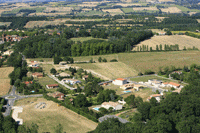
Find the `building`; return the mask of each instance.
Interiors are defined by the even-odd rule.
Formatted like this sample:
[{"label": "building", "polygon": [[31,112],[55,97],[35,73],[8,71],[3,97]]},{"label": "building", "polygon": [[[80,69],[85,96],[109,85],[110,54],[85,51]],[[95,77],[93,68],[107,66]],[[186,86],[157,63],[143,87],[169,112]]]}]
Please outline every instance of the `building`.
[{"label": "building", "polygon": [[87,80],[88,76],[89,75],[85,75],[81,78],[84,80]]},{"label": "building", "polygon": [[66,78],[62,79],[62,82],[67,83],[72,85],[76,84],[81,83],[81,81],[74,79],[69,79]]},{"label": "building", "polygon": [[32,73],[33,78],[34,77],[38,77],[36,78],[40,77],[43,77],[43,73],[42,73],[34,72],[36,73]]},{"label": "building", "polygon": [[154,79],[150,79],[149,81],[148,79],[148,84],[153,85],[159,87],[159,85],[163,84],[162,83],[162,81],[160,80]]},{"label": "building", "polygon": [[144,88],[145,87],[139,84],[135,84],[134,87],[135,90],[138,91],[139,91],[139,90]]},{"label": "building", "polygon": [[1,55],[10,55],[14,52],[12,51],[8,50],[6,51]]},{"label": "building", "polygon": [[28,66],[33,67],[39,67],[39,63],[36,61],[31,61],[31,64]]},{"label": "building", "polygon": [[103,121],[108,119],[109,118],[117,118],[121,123],[125,123],[130,122],[126,120],[121,118],[122,117],[118,117],[114,115],[106,115],[102,117],[101,117],[98,119],[100,123],[103,122]]},{"label": "building", "polygon": [[176,89],[181,88],[183,87],[179,84],[172,82],[167,83],[169,82],[165,82],[164,84],[163,82],[161,86],[164,87],[174,87]]},{"label": "building", "polygon": [[122,85],[127,84],[127,80],[122,78],[117,78],[115,81],[114,79],[112,83],[115,85]]},{"label": "building", "polygon": [[46,85],[47,90],[48,89],[57,88],[59,87],[58,84],[49,84],[51,85]]},{"label": "building", "polygon": [[150,98],[149,96],[147,100],[150,101],[150,100],[153,96],[159,103],[162,95],[160,94],[154,94],[150,96]]},{"label": "building", "polygon": [[108,109],[111,107],[115,110],[121,110],[123,106],[123,105],[120,104],[116,102],[108,101],[110,102],[103,102],[101,105],[101,107]]},{"label": "building", "polygon": [[64,99],[64,94],[60,92],[57,91],[53,93],[48,93],[48,95],[58,99],[59,100],[63,101]]},{"label": "building", "polygon": [[59,62],[59,65],[66,65],[68,63],[65,61],[61,61],[63,62]]},{"label": "building", "polygon": [[34,83],[31,81],[25,81],[24,83],[25,83],[27,87],[28,85]]},{"label": "building", "polygon": [[133,88],[134,84],[130,83],[129,84],[125,84],[120,86],[120,88],[124,89],[124,90]]}]

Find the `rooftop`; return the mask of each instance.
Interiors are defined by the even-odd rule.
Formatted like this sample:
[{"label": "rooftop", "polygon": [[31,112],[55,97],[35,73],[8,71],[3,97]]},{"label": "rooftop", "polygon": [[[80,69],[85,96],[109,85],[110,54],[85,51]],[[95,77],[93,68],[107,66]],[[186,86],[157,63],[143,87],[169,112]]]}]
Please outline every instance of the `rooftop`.
[{"label": "rooftop", "polygon": [[115,80],[120,80],[123,81],[127,79],[122,78],[118,78]]},{"label": "rooftop", "polygon": [[106,105],[104,106],[109,105],[114,107],[120,104],[116,102],[108,101],[110,102],[103,102],[102,105]]}]

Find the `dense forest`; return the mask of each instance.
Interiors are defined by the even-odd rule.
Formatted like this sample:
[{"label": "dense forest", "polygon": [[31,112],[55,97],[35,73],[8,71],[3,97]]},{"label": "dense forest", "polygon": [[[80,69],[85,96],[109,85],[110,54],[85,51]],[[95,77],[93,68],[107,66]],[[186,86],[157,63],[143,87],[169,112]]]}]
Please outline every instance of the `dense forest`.
[{"label": "dense forest", "polygon": [[166,133],[200,133],[200,111],[199,113],[200,107],[200,74],[196,71],[191,71],[189,75],[190,78],[188,79],[189,85],[185,86],[182,90],[180,94],[176,93],[171,93],[166,95],[164,99],[159,103],[153,98],[148,102],[143,102],[139,104],[137,108],[138,112],[130,119],[131,122],[125,124],[121,123],[116,119],[110,119],[99,124],[96,129],[91,132],[95,133],[100,132],[111,133],[115,132],[138,133],[153,133],[157,132]]},{"label": "dense forest", "polygon": [[[75,28],[66,28],[60,36],[56,34],[52,35],[54,36],[44,35],[32,36],[23,40],[16,44],[15,49],[16,51],[21,52],[28,58],[36,58],[41,57],[46,58],[50,58],[54,56],[63,56],[61,57],[70,56],[79,56],[96,55],[103,54],[116,53],[130,51],[132,47],[141,41],[151,37],[153,34],[151,31],[147,30],[131,30],[127,31],[123,30],[114,30],[96,29],[91,31],[91,33],[89,32],[85,29],[80,29],[77,33]],[[76,43],[70,40],[70,38],[74,37],[78,37],[91,36],[91,35],[95,38],[102,38],[104,39],[109,37],[108,41],[102,40],[92,40],[86,41],[82,43],[80,42],[76,42]]]}]

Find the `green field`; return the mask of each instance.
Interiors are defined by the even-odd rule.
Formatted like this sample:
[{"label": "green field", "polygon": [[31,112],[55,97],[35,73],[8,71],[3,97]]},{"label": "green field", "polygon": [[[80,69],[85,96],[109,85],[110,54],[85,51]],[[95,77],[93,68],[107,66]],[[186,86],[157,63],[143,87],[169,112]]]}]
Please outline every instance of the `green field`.
[{"label": "green field", "polygon": [[87,37],[80,37],[78,38],[71,38],[70,40],[77,42],[78,41],[82,42],[87,41],[92,39],[99,40],[108,40],[106,39],[99,38]]},{"label": "green field", "polygon": [[43,7],[37,7],[35,8],[20,8],[14,9],[11,11],[5,13],[5,12],[2,14],[15,14],[19,12],[19,11],[23,9],[36,10],[36,14],[37,13],[41,12],[47,8]]},{"label": "green field", "polygon": [[138,12],[142,12],[145,13],[143,12],[152,13],[156,13],[158,11],[156,10],[140,10],[136,11],[138,10],[133,10],[133,8],[121,8],[124,13]]},{"label": "green field", "polygon": [[75,15],[78,16],[87,16],[100,15],[100,16],[105,14],[107,14],[101,11],[95,11],[91,10],[91,11],[86,12],[82,12]]},{"label": "green field", "polygon": [[172,5],[175,6],[181,10],[183,12],[188,12],[186,11],[195,12],[200,12],[200,10],[196,9],[190,9],[183,6],[176,5]]}]

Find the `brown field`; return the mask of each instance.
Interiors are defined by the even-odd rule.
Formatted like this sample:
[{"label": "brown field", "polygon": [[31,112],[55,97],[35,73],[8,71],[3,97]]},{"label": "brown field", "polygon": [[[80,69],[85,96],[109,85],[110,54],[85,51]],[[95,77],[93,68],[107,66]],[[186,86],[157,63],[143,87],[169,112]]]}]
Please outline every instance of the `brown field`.
[{"label": "brown field", "polygon": [[70,11],[74,8],[70,7],[48,7],[43,11],[45,12],[49,12],[54,11],[61,12]]},{"label": "brown field", "polygon": [[171,13],[181,13],[182,12],[179,8],[175,7],[170,7],[166,8],[160,8],[162,12]]},{"label": "brown field", "polygon": [[[173,45],[177,44],[179,45],[179,49],[181,50],[185,47],[184,46],[187,48],[193,48],[193,46],[194,46],[199,49],[200,49],[200,41],[199,39],[184,35],[173,35],[169,36],[165,35],[166,36],[155,36],[150,39],[146,40],[142,42],[135,46],[137,46],[148,45],[150,50],[150,46],[151,48],[152,46],[153,50],[156,50],[156,45],[158,45],[162,44],[163,45],[163,49],[164,51],[164,46],[165,44],[169,45]],[[133,50],[137,50],[137,47],[134,47]]]},{"label": "brown field", "polygon": [[175,0],[157,0],[160,2],[175,2]]},{"label": "brown field", "polygon": [[62,15],[63,16],[70,13],[71,12],[62,12],[64,13],[60,12],[62,13],[31,13],[27,16],[55,16]]},{"label": "brown field", "polygon": [[158,10],[157,7],[134,7],[133,10],[136,11],[149,10]]},{"label": "brown field", "polygon": [[7,94],[10,88],[10,78],[7,76],[15,69],[12,67],[4,67],[0,68],[0,76],[1,74],[0,79],[0,86],[1,92],[0,90],[0,95],[4,95]]},{"label": "brown field", "polygon": [[[80,115],[79,115],[72,111],[61,106],[59,107],[58,108],[57,104],[52,101],[47,101],[46,99],[42,98],[29,98],[21,100],[20,100],[16,102],[16,106],[22,106],[23,108],[23,112],[21,113],[19,113],[19,118],[23,119],[25,125],[30,125],[32,122],[37,124],[39,127],[39,133],[46,132],[54,132],[54,128],[60,123],[63,127],[63,131],[66,132],[81,133],[79,132],[84,133],[95,129],[97,125],[98,124],[94,122]],[[47,105],[45,108],[41,109],[37,109],[36,110],[35,105],[41,102],[45,102]]]},{"label": "brown field", "polygon": [[0,22],[0,26],[4,26],[3,25],[9,26],[12,22]]},{"label": "brown field", "polygon": [[108,12],[112,15],[119,14],[123,14],[123,13],[120,8],[116,8],[118,9],[105,9],[101,10],[104,12]]},{"label": "brown field", "polygon": [[125,53],[119,54],[119,61],[124,63],[129,66],[129,67],[134,69],[139,72],[145,72],[145,70],[149,69],[156,72],[159,70],[159,67],[164,67],[174,65],[175,67],[179,67],[183,68],[184,65],[189,66],[194,63],[200,65],[200,52],[198,51],[174,51],[170,52],[145,52],[129,53]]},{"label": "brown field", "polygon": [[34,26],[44,27],[48,25],[58,25],[63,23],[67,20],[62,20],[56,19],[58,20],[50,21],[30,21],[27,23],[26,24],[24,27],[27,28],[34,28]]},{"label": "brown field", "polygon": [[131,3],[128,4],[120,3],[115,4],[123,7],[134,6],[143,6],[140,4],[129,4]]}]

